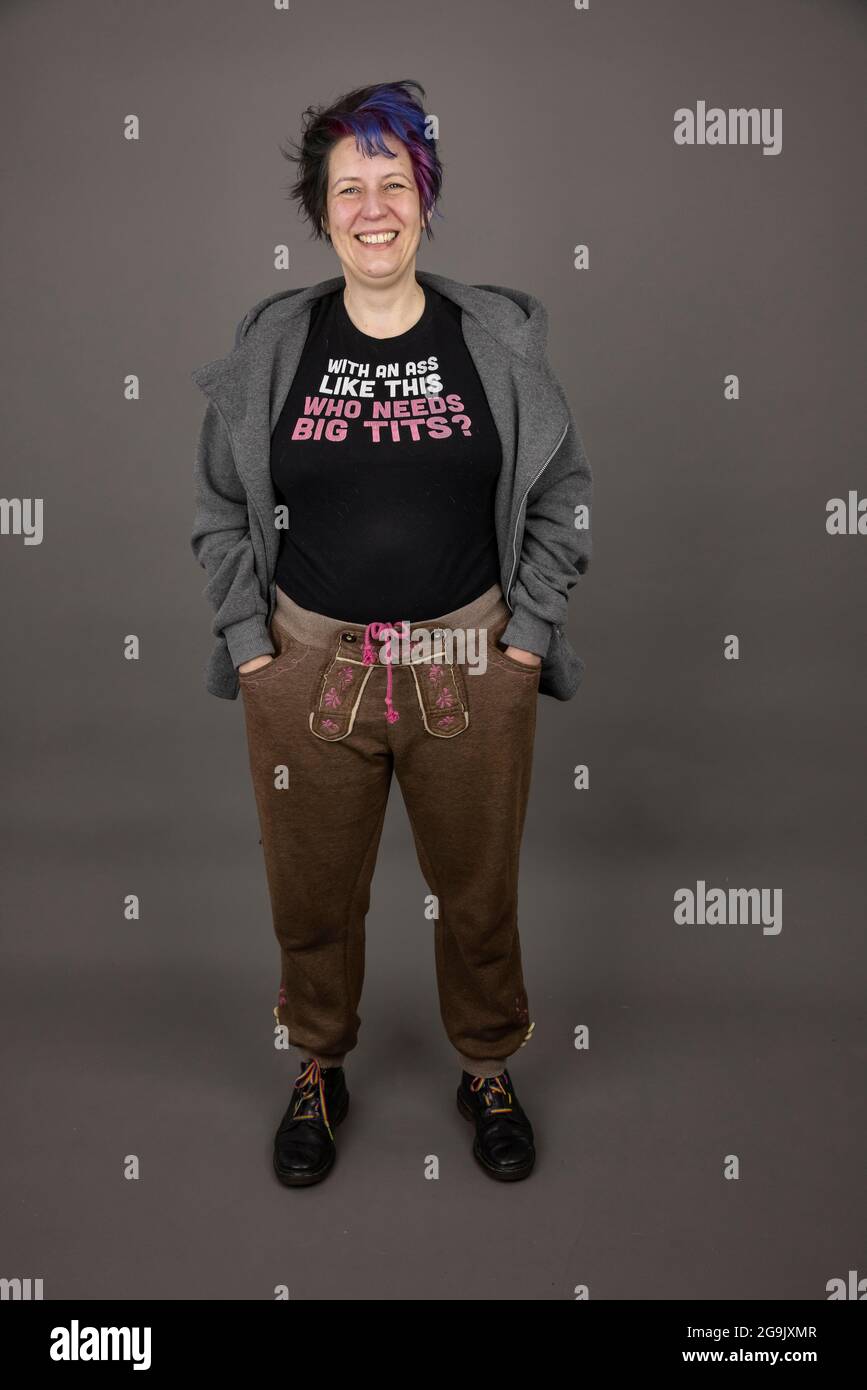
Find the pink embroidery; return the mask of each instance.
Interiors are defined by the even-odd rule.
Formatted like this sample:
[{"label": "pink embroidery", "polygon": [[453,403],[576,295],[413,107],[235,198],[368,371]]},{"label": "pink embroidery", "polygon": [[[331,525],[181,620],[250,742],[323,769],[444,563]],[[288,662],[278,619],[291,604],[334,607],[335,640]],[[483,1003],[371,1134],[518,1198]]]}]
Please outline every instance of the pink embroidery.
[{"label": "pink embroidery", "polygon": [[428,674],[429,679],[432,683],[436,683],[441,677],[443,669],[441,665],[433,664],[429,667]]},{"label": "pink embroidery", "polygon": [[436,706],[439,708],[449,708],[454,702],[454,697],[451,691],[448,687],[443,687],[436,699]]},{"label": "pink embroidery", "polygon": [[279,991],[278,1000],[278,1004],[281,1006],[287,1006],[288,1000],[285,988],[281,986]]},{"label": "pink embroidery", "polygon": [[333,709],[339,707],[342,703],[341,698],[336,689],[333,687],[326,692],[323,701],[326,707]]},{"label": "pink embroidery", "polygon": [[348,685],[354,680],[354,671],[349,667],[344,667],[340,673],[338,678],[346,685]]},{"label": "pink embroidery", "polygon": [[337,723],[329,719],[322,719],[320,722],[320,727],[334,732],[339,727]]},{"label": "pink embroidery", "polygon": [[449,715],[440,718],[437,722],[439,726],[443,728],[449,727],[456,721],[455,716]]}]

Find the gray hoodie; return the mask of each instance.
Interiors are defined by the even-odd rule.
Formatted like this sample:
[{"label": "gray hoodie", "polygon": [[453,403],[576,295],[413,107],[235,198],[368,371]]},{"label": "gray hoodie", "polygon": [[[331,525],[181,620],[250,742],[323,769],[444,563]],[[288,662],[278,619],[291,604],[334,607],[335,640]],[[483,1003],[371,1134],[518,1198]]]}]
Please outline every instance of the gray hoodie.
[{"label": "gray hoodie", "polygon": [[[503,592],[511,614],[502,642],[543,656],[539,692],[565,701],[575,694],[585,670],[563,631],[569,591],[590,563],[591,470],[570,407],[546,357],[547,311],[530,293],[492,285],[469,285],[417,268],[415,278],[461,305],[463,336],[479,374],[502,445],[502,465],[495,495],[495,521]],[[240,690],[236,667],[256,656],[275,652],[268,628],[275,608],[275,573],[280,534],[275,524],[276,499],[270,473],[270,442],[305,344],[312,301],[345,285],[343,275],[310,286],[269,295],[251,308],[237,326],[233,350],[190,373],[207,399],[194,468],[196,507],[191,543],[194,555],[208,576],[204,592],[214,610],[213,631],[217,639],[205,676],[209,693],[233,700]]]}]

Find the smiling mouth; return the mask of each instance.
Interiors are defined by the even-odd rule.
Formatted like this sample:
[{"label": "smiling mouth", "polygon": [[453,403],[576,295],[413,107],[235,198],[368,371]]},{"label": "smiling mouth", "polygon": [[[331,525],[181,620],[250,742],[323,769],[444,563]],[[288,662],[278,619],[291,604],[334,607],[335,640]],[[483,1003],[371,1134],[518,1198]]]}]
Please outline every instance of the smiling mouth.
[{"label": "smiling mouth", "polygon": [[375,246],[387,245],[392,244],[399,234],[397,231],[388,231],[390,232],[376,233],[355,234],[356,238],[364,245]]}]

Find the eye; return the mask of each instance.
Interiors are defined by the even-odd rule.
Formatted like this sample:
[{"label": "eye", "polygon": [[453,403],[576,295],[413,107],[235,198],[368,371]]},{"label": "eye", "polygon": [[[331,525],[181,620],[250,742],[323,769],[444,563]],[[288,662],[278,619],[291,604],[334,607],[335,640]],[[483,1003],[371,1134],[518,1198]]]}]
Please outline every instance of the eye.
[{"label": "eye", "polygon": [[[401,191],[405,191],[408,189],[408,185],[401,184],[397,181],[392,181],[385,187],[390,188],[395,188]],[[339,196],[342,196],[347,193],[358,191],[358,186],[354,185],[350,185],[341,190]]]}]

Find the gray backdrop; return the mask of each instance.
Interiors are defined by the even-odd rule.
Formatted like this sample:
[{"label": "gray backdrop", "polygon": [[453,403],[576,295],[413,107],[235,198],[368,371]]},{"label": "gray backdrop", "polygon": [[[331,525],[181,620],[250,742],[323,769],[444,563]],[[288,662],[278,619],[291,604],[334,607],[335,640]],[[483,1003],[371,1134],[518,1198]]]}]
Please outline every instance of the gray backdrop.
[{"label": "gray backdrop", "polygon": [[[7,403],[1,495],[44,499],[43,543],[0,535],[3,605],[4,1078],[2,1277],[43,1278],[45,1297],[268,1299],[285,1283],[293,1299],[571,1299],[582,1284],[594,1299],[825,1299],[827,1280],[867,1271],[865,1231],[865,536],[826,533],[828,499],[864,492],[864,5],[800,0],[603,4],[374,0],[289,8],[211,0],[142,5],[37,1],[3,7],[3,110],[7,139],[3,373]],[[204,403],[188,372],[228,350],[243,311],[266,294],[340,272],[332,251],[310,242],[285,192],[293,173],[277,145],[299,131],[301,109],[367,81],[419,78],[440,124],[446,215],[418,263],[462,280],[523,286],[549,307],[551,360],[570,398],[595,473],[595,561],[571,595],[569,634],[588,671],[572,703],[543,698],[522,868],[522,940],[535,1034],[511,1070],[540,1138],[536,1172],[517,1187],[490,1182],[470,1158],[472,1131],[454,1107],[457,1073],[437,1009],[431,927],[400,794],[394,786],[374,889],[360,1045],[347,1066],[354,1101],[332,1176],[314,1190],[283,1190],[270,1171],[271,1140],[295,1074],[294,1055],[273,1050],[277,966],[240,706],[205,694],[210,615],[190,545],[193,452]],[[698,103],[783,109],[782,149],[674,145],[673,111]],[[676,924],[674,893],[697,885],[782,890],[782,927]],[[141,660],[123,659],[125,634],[140,635]],[[126,374],[141,377],[141,400],[123,399]],[[141,920],[123,918],[128,893],[141,895]],[[590,247],[590,270],[572,268],[577,244]],[[129,113],[141,118],[140,140],[122,138]],[[279,243],[291,247],[290,270],[272,267]],[[590,767],[589,791],[572,787],[577,764]],[[739,636],[740,660],[723,657],[727,635]],[[124,1178],[126,1155],[139,1157],[140,1179]],[[439,1157],[440,1179],[425,1179],[425,1156]],[[741,398],[723,399],[732,372]]]}]

